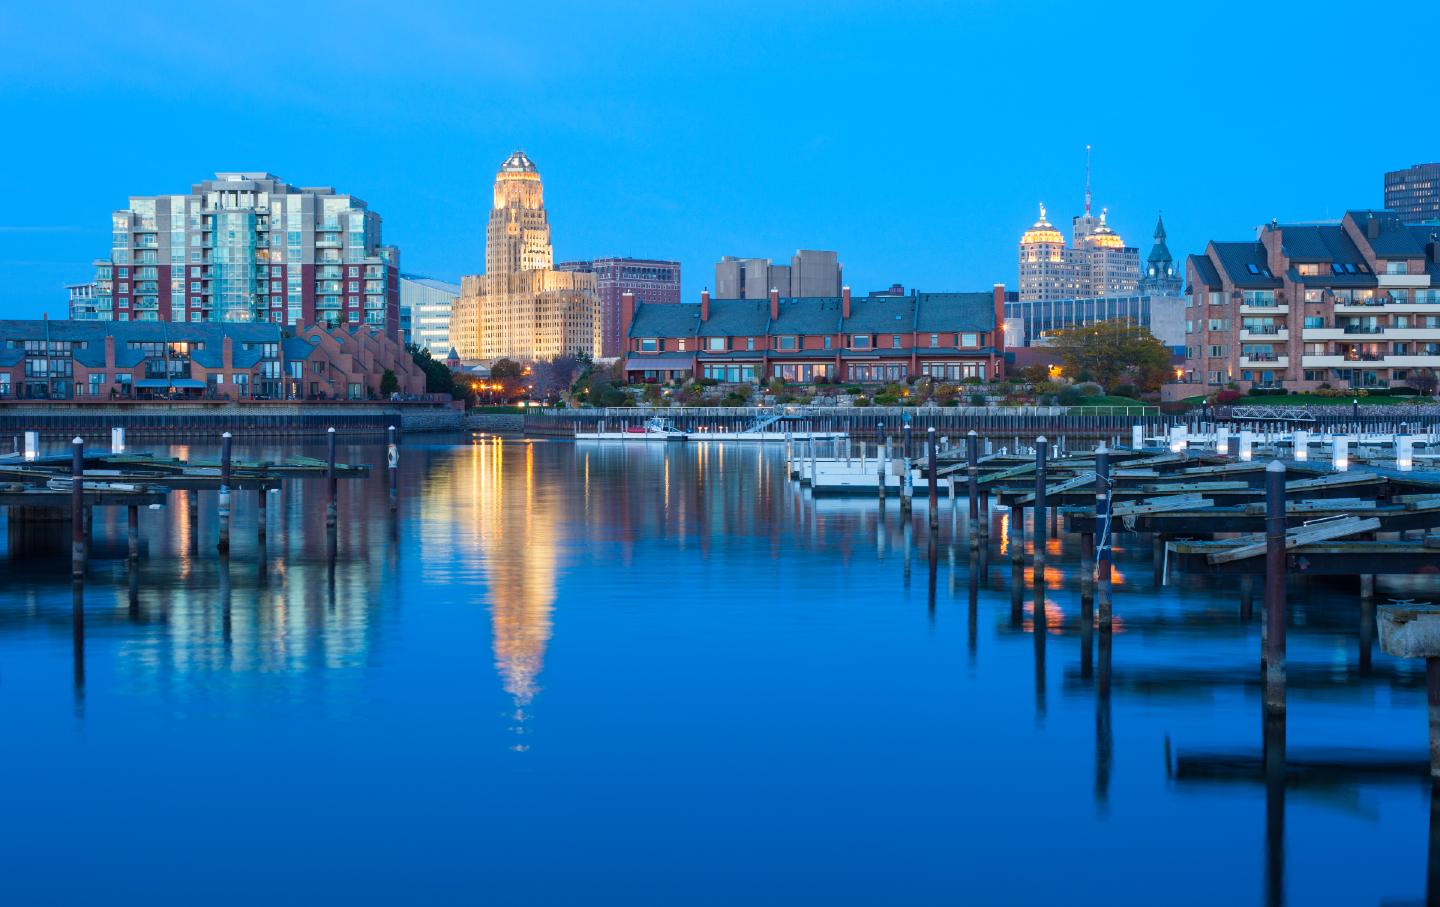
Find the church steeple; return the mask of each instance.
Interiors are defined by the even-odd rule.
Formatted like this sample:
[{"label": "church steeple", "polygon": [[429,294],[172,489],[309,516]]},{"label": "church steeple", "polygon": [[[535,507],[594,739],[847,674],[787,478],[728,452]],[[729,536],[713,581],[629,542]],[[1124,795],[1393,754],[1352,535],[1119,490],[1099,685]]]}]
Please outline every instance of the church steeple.
[{"label": "church steeple", "polygon": [[1140,286],[1141,293],[1149,295],[1179,295],[1183,282],[1175,266],[1174,260],[1166,241],[1167,237],[1162,215],[1157,215],[1157,223],[1153,236],[1154,242],[1147,258],[1147,262]]}]

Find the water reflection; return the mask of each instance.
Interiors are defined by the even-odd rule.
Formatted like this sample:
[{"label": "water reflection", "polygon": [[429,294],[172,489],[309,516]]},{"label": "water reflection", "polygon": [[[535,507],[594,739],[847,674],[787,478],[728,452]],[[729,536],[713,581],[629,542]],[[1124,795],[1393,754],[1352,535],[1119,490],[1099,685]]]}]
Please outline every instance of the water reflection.
[{"label": "water reflection", "polygon": [[[997,511],[977,549],[955,513],[931,534],[923,501],[909,519],[874,498],[818,499],[786,480],[783,453],[719,445],[588,445],[481,437],[406,446],[398,513],[389,511],[386,472],[340,486],[338,530],[326,536],[324,483],[289,482],[269,500],[265,538],[254,494],[237,494],[231,555],[216,554],[212,494],[178,495],[172,508],[142,514],[143,557],[126,565],[124,516],[97,511],[88,585],[65,592],[63,531],[51,565],[44,530],[9,526],[10,557],[0,564],[0,702],[37,744],[75,759],[115,759],[124,735],[105,723],[136,720],[148,751],[184,750],[209,771],[240,779],[255,748],[345,753],[267,776],[261,802],[303,802],[317,790],[341,805],[358,778],[402,792],[362,806],[418,838],[424,856],[384,855],[325,816],[313,820],[326,859],[401,860],[412,877],[422,864],[517,868],[550,901],[594,896],[549,879],[528,844],[547,834],[546,865],[593,859],[656,885],[657,864],[687,869],[664,900],[695,899],[693,854],[744,844],[746,864],[768,879],[804,875],[827,900],[885,900],[868,879],[905,877],[916,900],[950,896],[960,871],[980,902],[1161,899],[1202,848],[1223,865],[1176,900],[1210,902],[1376,902],[1377,880],[1318,862],[1315,853],[1356,841],[1382,841],[1412,870],[1382,892],[1416,893],[1435,866],[1440,812],[1406,767],[1406,748],[1423,758],[1423,674],[1374,650],[1372,618],[1349,593],[1316,583],[1297,593],[1290,639],[1291,727],[1257,726],[1259,629],[1238,586],[1187,578],[1157,587],[1149,538],[1123,540],[1113,633],[1098,632],[1075,537],[1060,532],[1045,541],[1046,569],[1037,576],[1031,547],[1006,571],[1009,514]],[[1059,826],[1081,843],[1048,853],[1045,879],[1013,843]],[[1315,762],[1314,750],[1359,741],[1399,753],[1387,760]],[[226,802],[224,822],[197,813],[186,827],[214,834],[235,816],[262,823],[249,802]],[[607,825],[645,846],[647,868],[603,837],[569,832]],[[1108,854],[1144,853],[1129,873],[1097,875]],[[453,815],[482,816],[504,832],[455,830]],[[383,463],[379,447],[346,451],[345,459]],[[716,899],[737,900],[742,892],[706,877]],[[1297,795],[1343,784],[1349,800]],[[752,822],[758,808],[780,817],[777,829]],[[6,843],[56,840],[28,829]],[[146,790],[164,808],[170,796],[153,780]],[[69,726],[82,721],[91,738],[82,748]],[[864,852],[862,870],[833,857]],[[942,557],[949,595],[939,596]]]}]

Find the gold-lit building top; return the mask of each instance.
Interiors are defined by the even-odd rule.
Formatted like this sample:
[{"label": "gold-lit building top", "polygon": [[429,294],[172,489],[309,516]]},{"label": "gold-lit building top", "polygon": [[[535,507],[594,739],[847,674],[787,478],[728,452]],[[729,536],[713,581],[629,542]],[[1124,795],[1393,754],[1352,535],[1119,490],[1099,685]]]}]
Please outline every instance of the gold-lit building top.
[{"label": "gold-lit building top", "polygon": [[1023,234],[1021,240],[1021,246],[1039,244],[1049,244],[1064,245],[1064,240],[1059,231],[1048,221],[1045,207],[1042,202],[1039,207],[1039,218],[1032,227]]}]

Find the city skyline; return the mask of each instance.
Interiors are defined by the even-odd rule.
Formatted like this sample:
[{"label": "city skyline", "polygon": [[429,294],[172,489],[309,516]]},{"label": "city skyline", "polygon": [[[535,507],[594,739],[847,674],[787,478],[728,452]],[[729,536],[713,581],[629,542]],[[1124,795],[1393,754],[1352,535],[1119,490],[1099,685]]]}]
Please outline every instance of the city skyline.
[{"label": "city skyline", "polygon": [[[1434,128],[1423,125],[1384,143],[1310,143],[1293,156],[1284,181],[1256,165],[1251,143],[1189,143],[1179,128],[1161,129],[1142,111],[1173,108],[1176,98],[1247,90],[1252,69],[1225,64],[1272,54],[1267,35],[1284,31],[1298,46],[1331,38],[1322,8],[1293,21],[1284,9],[1246,10],[1252,26],[1240,35],[1224,29],[1221,16],[1188,24],[1187,42],[1227,36],[1226,47],[1203,74],[1174,67],[1181,39],[1155,42],[1141,8],[1127,10],[1113,29],[1095,30],[1070,8],[1031,18],[988,4],[909,4],[866,31],[869,42],[905,39],[911,70],[904,76],[838,67],[866,14],[852,7],[821,19],[783,8],[751,11],[786,42],[787,54],[768,54],[745,42],[741,16],[654,16],[642,7],[614,13],[618,45],[575,78],[589,15],[550,24],[552,42],[487,11],[435,5],[423,16],[399,17],[385,35],[365,35],[392,52],[342,60],[296,52],[315,11],[291,11],[296,34],[268,37],[244,73],[182,48],[226,44],[212,11],[137,12],[123,27],[84,15],[68,16],[59,60],[45,14],[19,9],[4,14],[18,52],[0,64],[6,120],[41,138],[5,152],[12,171],[25,174],[0,214],[7,279],[0,314],[12,317],[62,316],[66,285],[87,279],[94,250],[106,248],[108,216],[132,195],[164,192],[218,170],[265,170],[301,184],[345,186],[385,214],[386,238],[406,251],[405,269],[453,281],[469,271],[483,240],[489,169],[510,149],[523,147],[543,168],[558,199],[556,260],[633,256],[680,261],[686,274],[681,298],[694,302],[719,256],[737,250],[841,249],[853,287],[905,284],[931,289],[1014,281],[1013,242],[1043,198],[1062,219],[1083,209],[1084,145],[1094,145],[1093,188],[1112,210],[1116,232],[1141,242],[1163,210],[1175,256],[1199,252],[1210,235],[1238,236],[1271,220],[1337,219],[1348,208],[1379,208],[1383,173],[1437,158]],[[61,137],[96,109],[148,105],[167,119],[192,121],[265,109],[277,129],[167,132],[164,142],[111,142],[97,159],[94,144]],[[1037,110],[1027,99],[1054,79],[1061,59],[1102,60],[1128,101],[1098,109],[1077,99]],[[723,139],[731,95],[764,85],[811,97],[783,129]],[[164,38],[147,46],[147,66],[104,73],[91,64],[151,32]],[[894,216],[895,191],[874,191],[877,176],[898,153],[904,159],[905,217]],[[931,115],[956,92],[973,112],[957,120]],[[303,86],[323,65],[339,70],[323,96]],[[1363,103],[1364,87],[1342,83],[1334,103]],[[364,142],[333,141],[363,119],[370,125]],[[944,62],[957,38],[974,53],[959,66]],[[969,89],[993,67],[1008,73],[981,93]],[[450,51],[468,39],[487,51],[467,57]],[[340,44],[357,27],[330,21]],[[652,30],[638,55],[640,22]],[[1402,74],[1419,63],[1393,61]]]}]

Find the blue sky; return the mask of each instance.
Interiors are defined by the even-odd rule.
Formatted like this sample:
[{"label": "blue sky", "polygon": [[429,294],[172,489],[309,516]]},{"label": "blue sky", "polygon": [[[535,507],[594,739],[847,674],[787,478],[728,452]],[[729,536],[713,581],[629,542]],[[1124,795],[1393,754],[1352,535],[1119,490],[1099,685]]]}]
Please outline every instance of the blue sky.
[{"label": "blue sky", "polygon": [[899,282],[929,290],[978,289],[1015,280],[1015,243],[1042,199],[1060,225],[1083,206],[1084,145],[1094,145],[1094,196],[1126,239],[1146,251],[1157,210],[1162,210],[1177,256],[1213,238],[1246,238],[1261,221],[1334,218],[1347,207],[1380,206],[1382,171],[1440,157],[1440,127],[1426,114],[1428,3],[1386,3],[1387,28],[1350,3],[1233,4],[932,2],[451,3],[107,4],[60,1],[0,9],[0,120],[10,128],[0,155],[9,183],[0,197],[0,317],[62,314],[65,282],[89,279],[91,259],[108,251],[108,214],[134,195],[180,192],[218,170],[268,170],[295,184],[328,184],[363,198],[383,216],[386,240],[401,246],[404,270],[450,278],[482,270],[485,217],[495,168],[512,148],[523,147],[542,169],[558,258],[614,254],[681,259],[687,300],[713,281],[713,262],[724,253],[785,258],[798,247],[837,249],[858,292]]}]

